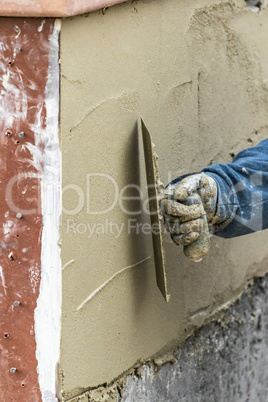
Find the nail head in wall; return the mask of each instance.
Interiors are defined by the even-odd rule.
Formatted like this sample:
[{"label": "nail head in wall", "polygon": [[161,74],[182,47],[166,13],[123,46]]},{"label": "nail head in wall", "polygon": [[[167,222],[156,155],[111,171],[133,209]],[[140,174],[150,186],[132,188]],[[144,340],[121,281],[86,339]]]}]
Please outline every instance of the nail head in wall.
[{"label": "nail head in wall", "polygon": [[17,369],[13,367],[9,369],[11,370],[10,371],[11,373],[15,373],[17,370]]},{"label": "nail head in wall", "polygon": [[19,301],[15,301],[14,304],[15,307],[17,307],[21,304],[20,303]]},{"label": "nail head in wall", "polygon": [[18,136],[20,137],[18,138],[23,138],[25,134],[23,133],[25,132],[20,132]]},{"label": "nail head in wall", "polygon": [[9,253],[8,258],[11,260],[15,260],[16,257],[15,256],[13,252],[13,251]]},{"label": "nail head in wall", "polygon": [[21,219],[22,218],[22,214],[21,213],[17,213],[16,217],[19,219]]}]

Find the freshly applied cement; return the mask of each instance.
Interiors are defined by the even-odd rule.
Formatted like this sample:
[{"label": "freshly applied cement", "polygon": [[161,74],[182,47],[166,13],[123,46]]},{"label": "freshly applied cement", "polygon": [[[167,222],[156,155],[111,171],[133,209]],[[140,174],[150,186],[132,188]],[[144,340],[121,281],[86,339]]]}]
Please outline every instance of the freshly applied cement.
[{"label": "freshly applied cement", "polygon": [[[68,399],[90,388],[109,383],[136,364],[163,352],[173,350],[197,327],[210,320],[215,311],[235,299],[253,275],[260,275],[267,271],[267,233],[263,232],[232,240],[212,239],[212,251],[199,263],[191,262],[166,236],[167,277],[171,299],[167,306],[156,285],[153,261],[150,231],[140,230],[149,220],[143,200],[115,198],[116,192],[124,191],[121,195],[137,196],[137,187],[123,189],[128,184],[141,185],[145,196],[145,171],[141,153],[137,142],[136,121],[141,115],[153,136],[159,158],[159,165],[162,181],[166,183],[181,174],[198,171],[209,163],[230,161],[237,152],[248,146],[255,145],[268,134],[267,114],[268,110],[268,9],[256,14],[246,7],[244,1],[196,0],[181,2],[174,0],[131,2],[83,17],[63,21],[61,39],[61,124],[63,171],[63,200],[62,243],[63,287],[61,359],[64,398]],[[109,210],[97,215],[92,212]],[[82,303],[93,295],[86,304]]]},{"label": "freshly applied cement", "polygon": [[191,336],[185,343],[182,348],[174,353],[172,362],[165,364],[156,374],[157,365],[143,366],[140,370],[140,378],[134,375],[127,378],[126,384],[122,391],[122,397],[117,393],[117,400],[123,402],[183,401],[187,402],[202,401],[210,402],[215,401],[221,402],[230,401],[240,402],[245,401],[266,401],[268,397],[268,374],[266,368],[268,364],[267,348],[268,344],[268,276],[257,280],[254,285],[247,290],[239,301],[223,315],[219,321],[205,327],[196,335]]},{"label": "freshly applied cement", "polygon": [[204,401],[208,402],[241,401],[266,401],[268,396],[268,374],[266,369],[268,362],[267,350],[268,342],[267,322],[268,316],[268,275],[263,278],[257,279],[244,293],[239,301],[224,313],[213,323],[206,326],[188,339],[182,347],[173,353],[151,361],[135,370],[132,374],[108,387],[104,387],[92,390],[69,402],[87,401],[154,402],[174,402],[181,401],[188,402]]}]

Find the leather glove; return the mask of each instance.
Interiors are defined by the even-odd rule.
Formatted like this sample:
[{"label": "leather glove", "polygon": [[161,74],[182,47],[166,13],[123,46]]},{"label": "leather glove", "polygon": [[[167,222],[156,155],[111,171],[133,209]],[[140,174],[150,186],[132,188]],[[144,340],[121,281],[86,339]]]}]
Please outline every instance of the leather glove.
[{"label": "leather glove", "polygon": [[214,179],[204,173],[199,173],[188,176],[182,180],[178,179],[172,182],[166,187],[165,191],[168,195],[160,201],[160,205],[164,218],[167,229],[170,233],[171,237],[175,244],[186,246],[184,251],[188,258],[198,261],[210,250],[210,242],[209,225],[213,224],[215,219],[217,203],[217,185]]}]

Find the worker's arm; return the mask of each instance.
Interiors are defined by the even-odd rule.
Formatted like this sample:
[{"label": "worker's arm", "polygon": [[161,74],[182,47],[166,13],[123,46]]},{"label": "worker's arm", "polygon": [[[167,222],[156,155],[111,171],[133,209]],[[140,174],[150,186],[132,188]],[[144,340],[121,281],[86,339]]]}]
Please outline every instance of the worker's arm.
[{"label": "worker's arm", "polygon": [[212,229],[215,234],[222,237],[229,238],[243,235],[268,228],[268,138],[259,143],[257,146],[243,150],[234,159],[232,163],[222,164],[216,164],[203,169],[203,172],[213,178],[217,183],[218,192],[217,211],[218,221],[214,224]]},{"label": "worker's arm", "polygon": [[[210,232],[221,237],[229,238],[243,235],[268,228],[268,140],[264,140],[256,146],[240,152],[234,159],[232,163],[217,164],[204,168],[201,173],[177,179],[169,184],[168,188],[173,190],[174,196],[170,199],[161,200],[161,206],[168,228],[175,243],[187,245],[195,240],[202,229],[201,223],[205,221],[199,218],[206,216]],[[203,206],[203,212],[200,208],[199,217],[196,213],[193,220],[190,213],[187,215],[187,207],[185,206],[182,217],[180,210],[180,204],[191,204],[192,198],[199,199]],[[176,213],[176,204],[178,209]]]}]

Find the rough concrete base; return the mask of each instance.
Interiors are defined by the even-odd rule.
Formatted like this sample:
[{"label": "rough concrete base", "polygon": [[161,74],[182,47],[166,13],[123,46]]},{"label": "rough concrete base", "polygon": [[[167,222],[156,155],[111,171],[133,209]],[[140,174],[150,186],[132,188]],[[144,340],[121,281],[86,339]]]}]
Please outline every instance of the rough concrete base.
[{"label": "rough concrete base", "polygon": [[175,354],[174,364],[167,363],[154,373],[156,366],[143,366],[140,371],[142,377],[134,376],[129,376],[123,391],[123,397],[119,397],[120,401],[130,402],[203,401],[230,401],[234,402],[243,401],[256,401],[260,402],[268,400],[268,276],[256,280],[253,286],[247,289],[240,299],[224,315],[220,321],[209,325],[201,329],[197,335],[192,335]]}]

